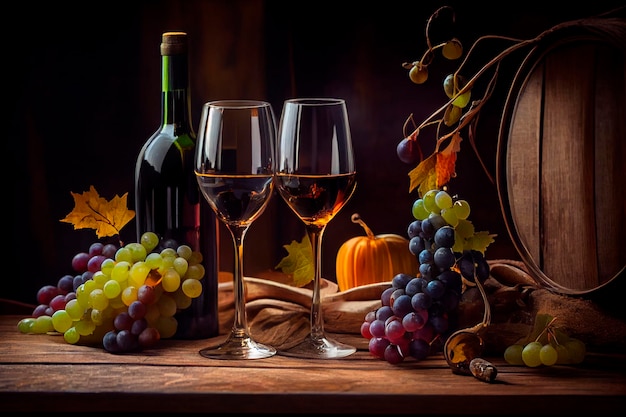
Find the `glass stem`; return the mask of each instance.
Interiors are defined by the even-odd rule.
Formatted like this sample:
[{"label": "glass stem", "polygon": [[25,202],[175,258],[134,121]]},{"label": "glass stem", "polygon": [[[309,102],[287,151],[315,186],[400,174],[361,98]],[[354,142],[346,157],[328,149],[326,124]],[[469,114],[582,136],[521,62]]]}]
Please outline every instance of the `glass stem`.
[{"label": "glass stem", "polygon": [[243,269],[243,240],[248,227],[238,227],[234,226],[229,228],[233,237],[234,247],[234,266],[233,285],[235,309],[235,313],[231,337],[242,338],[250,338],[247,320],[245,293],[245,287]]},{"label": "glass stem", "polygon": [[322,269],[321,254],[322,235],[324,231],[324,227],[314,225],[310,225],[306,227],[312,249],[312,253],[314,264],[314,273],[313,290],[310,320],[311,326],[310,337],[314,340],[320,340],[324,338],[324,321],[321,303],[321,273]]}]

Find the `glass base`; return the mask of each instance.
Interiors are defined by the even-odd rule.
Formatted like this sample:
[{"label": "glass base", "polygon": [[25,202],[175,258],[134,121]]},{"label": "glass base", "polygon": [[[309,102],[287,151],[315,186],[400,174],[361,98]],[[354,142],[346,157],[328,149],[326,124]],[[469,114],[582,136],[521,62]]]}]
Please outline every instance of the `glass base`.
[{"label": "glass base", "polygon": [[249,336],[239,337],[230,336],[226,341],[216,346],[204,348],[198,352],[202,356],[211,359],[224,359],[228,360],[249,359],[261,359],[273,356],[277,353],[275,348],[254,341]]},{"label": "glass base", "polygon": [[354,347],[323,336],[319,338],[314,338],[309,334],[303,341],[296,345],[287,349],[278,351],[278,354],[284,356],[300,358],[317,359],[329,359],[342,358],[350,355],[356,352],[357,349]]}]

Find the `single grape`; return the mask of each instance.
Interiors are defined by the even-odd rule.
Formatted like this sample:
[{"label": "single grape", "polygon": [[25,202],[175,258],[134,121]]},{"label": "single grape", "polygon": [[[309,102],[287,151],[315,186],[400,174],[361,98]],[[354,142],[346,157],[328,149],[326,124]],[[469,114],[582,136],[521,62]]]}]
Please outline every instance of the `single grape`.
[{"label": "single grape", "polygon": [[128,315],[134,320],[138,320],[144,317],[147,311],[147,308],[145,304],[138,300],[137,300],[133,302],[128,306]]},{"label": "single grape", "polygon": [[411,302],[412,296],[405,294],[403,294],[396,298],[392,306],[393,311],[395,315],[399,317],[403,317],[413,311],[413,306],[412,308]]},{"label": "single grape", "polygon": [[147,232],[143,233],[140,239],[140,243],[145,247],[147,253],[151,252],[158,246],[159,242],[159,238],[157,234],[153,232]]},{"label": "single grape", "polygon": [[382,337],[374,337],[369,340],[368,347],[369,352],[374,356],[381,359],[384,359],[384,353],[386,349],[390,344],[388,340]]},{"label": "single grape", "polygon": [[437,300],[443,296],[445,292],[446,288],[442,282],[437,279],[434,279],[428,283],[423,291],[427,294],[433,299]]},{"label": "single grape", "polygon": [[40,304],[49,305],[50,301],[55,297],[60,294],[60,292],[57,286],[49,285],[45,285],[39,289],[37,295],[37,302]]},{"label": "single grape", "polygon": [[100,271],[102,263],[103,263],[105,259],[107,259],[105,256],[101,255],[94,255],[94,256],[90,258],[87,264],[87,267],[88,271],[93,272]]},{"label": "single grape", "polygon": [[376,310],[376,319],[379,320],[386,321],[390,316],[391,318],[394,314],[392,308],[393,307],[387,306],[382,306]]},{"label": "single grape", "polygon": [[56,295],[50,302],[48,306],[52,308],[53,312],[64,309],[66,305],[65,295],[59,294],[60,295]]},{"label": "single grape", "polygon": [[104,349],[109,352],[112,353],[117,353],[121,350],[117,343],[117,332],[112,330],[112,331],[107,332],[103,337],[103,341],[102,339]]},{"label": "single grape", "polygon": [[422,230],[421,225],[421,220],[414,220],[414,221],[410,223],[407,229],[407,235],[409,239],[419,235],[419,234]]},{"label": "single grape", "polygon": [[507,347],[504,352],[504,358],[506,362],[512,365],[525,365],[522,357],[522,353],[524,346],[520,344],[514,344]]},{"label": "single grape", "polygon": [[448,247],[439,247],[435,252],[433,256],[433,261],[436,266],[441,270],[445,270],[454,266],[456,262],[456,259],[453,251]]},{"label": "single grape", "polygon": [[432,297],[424,292],[420,292],[412,296],[411,303],[415,311],[422,310],[426,310],[431,307],[432,303]]},{"label": "single grape", "polygon": [[393,364],[397,364],[402,362],[404,358],[398,346],[394,344],[389,344],[384,351],[384,358],[388,363]]},{"label": "single grape", "polygon": [[142,348],[149,348],[153,346],[160,340],[161,336],[157,329],[153,327],[148,327],[139,334],[138,339],[139,346]]},{"label": "single grape", "polygon": [[558,354],[555,348],[550,344],[546,344],[541,347],[539,354],[541,363],[546,366],[551,366],[556,363],[558,358]]},{"label": "single grape", "polygon": [[389,321],[385,326],[385,336],[391,341],[397,340],[401,339],[404,335],[406,331],[402,324],[402,322],[397,316],[392,316]]},{"label": "single grape", "polygon": [[181,277],[185,276],[187,272],[189,265],[187,259],[180,256],[174,260],[174,266],[173,264],[174,269],[179,275]]},{"label": "single grape", "polygon": [[92,257],[97,255],[101,255],[104,247],[104,244],[100,242],[95,242],[90,245],[90,246],[88,250],[88,254]]},{"label": "single grape", "polygon": [[369,330],[371,322],[364,321],[361,325],[360,328],[360,332],[361,336],[367,339],[371,339],[373,336]]},{"label": "single grape", "polygon": [[143,318],[138,319],[133,322],[130,330],[132,334],[138,336],[148,327],[148,323],[144,316]]},{"label": "single grape", "polygon": [[428,78],[428,71],[427,66],[423,65],[419,62],[416,62],[409,71],[409,77],[413,83],[418,84],[422,84],[426,82]]},{"label": "single grape", "polygon": [[414,201],[412,208],[412,214],[415,219],[419,220],[423,220],[427,218],[429,214],[428,210],[424,207],[424,202],[421,198]]},{"label": "single grape", "polygon": [[445,190],[440,190],[442,191],[437,192],[435,196],[435,202],[436,204],[439,209],[446,209],[452,207],[453,203],[452,198]]},{"label": "single grape", "polygon": [[134,319],[130,316],[128,312],[124,311],[122,312],[121,312],[114,318],[114,322],[113,322],[115,329],[120,330],[130,330],[132,326]]},{"label": "single grape", "polygon": [[[449,74],[444,80],[443,86],[445,94],[451,99],[455,97],[462,90],[466,83],[464,77],[459,75]],[[461,108],[465,108],[469,102],[471,97],[471,90],[467,90],[467,91],[455,98],[452,104],[457,107]]]},{"label": "single grape", "polygon": [[134,263],[140,261],[144,261],[147,255],[147,251],[145,247],[140,243],[136,243],[128,243],[125,247],[130,251],[131,259],[130,263]]},{"label": "single grape", "polygon": [[75,255],[72,259],[71,265],[75,272],[81,273],[88,270],[87,266],[88,262],[91,258],[91,257],[88,253],[84,252],[80,252]]},{"label": "single grape", "polygon": [[418,293],[422,292],[423,290],[423,284],[425,281],[423,278],[419,277],[415,277],[410,280],[407,284],[405,288],[405,294],[411,297]]},{"label": "single grape", "polygon": [[71,327],[63,333],[63,337],[66,343],[71,344],[77,344],[80,339],[81,335],[80,335],[75,327]]},{"label": "single grape", "polygon": [[442,48],[442,54],[446,59],[451,60],[455,60],[461,57],[463,52],[463,48],[461,42],[456,38],[454,38],[447,42],[446,42]]},{"label": "single grape", "polygon": [[424,206],[427,211],[428,209],[429,213],[432,213],[439,214],[441,209],[437,206],[435,199],[437,194],[440,191],[438,190],[433,189],[426,192],[422,198],[424,202]]},{"label": "single grape", "polygon": [[406,286],[414,277],[408,274],[404,273],[399,273],[394,276],[391,283],[393,288],[398,289],[404,289]]},{"label": "single grape", "polygon": [[425,320],[423,315],[419,314],[413,311],[404,316],[402,319],[402,325],[407,332],[413,332],[422,328],[426,324],[427,318]]},{"label": "single grape", "polygon": [[410,356],[418,360],[422,360],[428,357],[430,353],[431,347],[429,343],[426,340],[419,338],[412,340],[409,344],[409,352]]},{"label": "single grape", "polygon": [[139,347],[138,337],[130,332],[130,330],[119,330],[116,337],[117,345],[121,351],[126,352],[131,352],[137,350]]},{"label": "single grape", "polygon": [[456,200],[453,205],[453,209],[455,214],[458,219],[462,219],[464,220],[468,218],[470,213],[470,207],[469,203],[465,200]]},{"label": "single grape", "polygon": [[522,359],[525,365],[529,367],[539,367],[542,363],[540,357],[540,353],[542,346],[541,342],[534,341],[527,344],[524,347],[522,351]]},{"label": "single grape", "polygon": [[73,284],[74,276],[68,274],[63,276],[58,280],[57,287],[58,289],[60,294],[66,294],[69,292],[73,292]]},{"label": "single grape", "polygon": [[35,318],[24,318],[19,321],[17,327],[20,332],[26,334],[33,332],[32,328],[36,320]]},{"label": "single grape", "polygon": [[118,247],[114,244],[108,243],[110,244],[105,244],[102,250],[101,255],[105,256],[108,259],[114,259],[116,253],[118,249]]},{"label": "single grape", "polygon": [[459,221],[459,220],[453,208],[446,208],[441,210],[441,215],[444,219],[448,225],[452,226],[453,228],[457,226]]},{"label": "single grape", "polygon": [[452,248],[455,242],[455,232],[453,227],[449,226],[443,226],[436,231],[434,236],[434,240],[437,245],[441,247],[448,248]]},{"label": "single grape", "polygon": [[183,293],[190,298],[196,298],[200,296],[202,292],[202,286],[201,282],[196,279],[188,278],[183,281],[181,285]]},{"label": "single grape", "polygon": [[569,338],[571,339],[564,343],[569,355],[570,363],[575,364],[579,364],[583,362],[586,355],[586,347],[585,343],[578,339],[574,338]]},{"label": "single grape", "polygon": [[415,236],[409,240],[409,250],[413,255],[418,256],[420,252],[424,250],[425,248],[425,244],[423,239],[419,236]]}]

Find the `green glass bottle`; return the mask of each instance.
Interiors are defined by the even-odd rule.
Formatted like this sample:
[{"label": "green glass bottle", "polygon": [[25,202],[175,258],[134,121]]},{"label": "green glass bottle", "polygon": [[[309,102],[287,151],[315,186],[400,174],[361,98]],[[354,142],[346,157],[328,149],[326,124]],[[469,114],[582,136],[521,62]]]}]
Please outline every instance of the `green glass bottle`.
[{"label": "green glass bottle", "polygon": [[203,255],[204,276],[202,280],[202,295],[192,300],[191,306],[179,310],[175,317],[178,324],[174,338],[185,339],[198,339],[218,336],[219,330],[217,299],[218,267],[218,221],[214,213],[201,194],[194,174],[193,165],[196,137],[192,124],[191,101],[189,82],[188,51],[187,33],[183,32],[167,32],[162,35],[161,47],[162,70],[161,125],[142,147],[137,159],[135,171],[135,201],[137,242],[140,242],[141,235],[148,231],[155,232],[161,239],[160,248],[171,247],[175,248],[181,244],[186,244]]}]

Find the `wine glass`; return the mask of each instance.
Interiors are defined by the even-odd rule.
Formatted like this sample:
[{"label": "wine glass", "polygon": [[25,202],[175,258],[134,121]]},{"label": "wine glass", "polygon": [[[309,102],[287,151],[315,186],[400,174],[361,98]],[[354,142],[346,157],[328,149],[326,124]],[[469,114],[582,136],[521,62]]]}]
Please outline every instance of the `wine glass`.
[{"label": "wine glass", "polygon": [[274,155],[276,135],[275,117],[270,104],[262,101],[240,100],[224,100],[204,103],[202,110],[194,163],[196,177],[202,193],[218,217],[226,226],[231,233],[234,245],[234,273],[233,282],[235,311],[234,322],[227,338],[221,343],[201,349],[199,353],[204,357],[216,359],[258,359],[276,355],[276,348],[256,342],[251,335],[247,320],[245,301],[245,287],[243,269],[243,244],[245,235],[250,226],[264,211],[274,190],[273,176],[275,165]]},{"label": "wine glass", "polygon": [[300,219],[304,223],[312,248],[314,264],[314,275],[312,301],[310,316],[310,331],[303,341],[292,347],[278,351],[281,355],[304,358],[319,358],[328,359],[345,357],[355,352],[356,348],[332,339],[325,335],[320,291],[321,271],[321,255],[322,239],[326,226],[352,196],[356,186],[356,175],[350,128],[345,100],[332,98],[300,98],[286,100],[283,106],[279,128],[277,156],[276,186],[281,197]]}]

